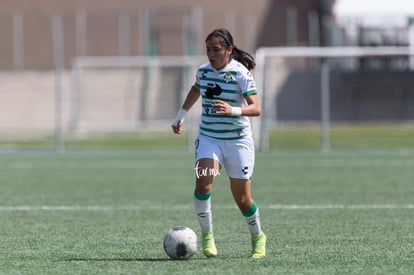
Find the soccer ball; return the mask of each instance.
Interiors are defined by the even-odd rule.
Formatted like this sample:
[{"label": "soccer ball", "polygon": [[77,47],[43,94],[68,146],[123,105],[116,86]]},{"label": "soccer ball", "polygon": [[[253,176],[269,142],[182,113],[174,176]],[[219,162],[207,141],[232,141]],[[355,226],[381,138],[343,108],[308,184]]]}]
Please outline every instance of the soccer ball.
[{"label": "soccer ball", "polygon": [[163,246],[166,253],[171,259],[179,260],[183,260],[188,259],[194,255],[197,251],[197,236],[195,232],[191,228],[184,226],[176,226],[168,231],[164,237]]}]

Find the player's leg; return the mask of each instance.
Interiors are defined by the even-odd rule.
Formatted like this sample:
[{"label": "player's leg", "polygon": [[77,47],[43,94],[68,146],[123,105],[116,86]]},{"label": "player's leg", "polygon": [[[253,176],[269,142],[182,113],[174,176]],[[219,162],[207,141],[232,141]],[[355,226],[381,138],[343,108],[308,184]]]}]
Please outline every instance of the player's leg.
[{"label": "player's leg", "polygon": [[217,254],[213,232],[213,227],[211,205],[211,194],[214,178],[219,174],[221,154],[221,149],[218,143],[213,140],[203,137],[199,137],[196,141],[196,161],[195,165],[196,183],[194,195],[194,201],[195,209],[202,233],[202,246],[204,254],[209,257],[216,256]]},{"label": "player's leg", "polygon": [[195,166],[196,174],[196,184],[194,196],[194,203],[197,216],[201,228],[202,236],[202,245],[203,253],[208,257],[213,257],[217,255],[217,251],[214,238],[213,232],[213,228],[211,206],[211,194],[212,186],[215,176],[215,171],[219,171],[219,165],[217,160],[204,158],[197,161]]},{"label": "player's leg", "polygon": [[230,178],[230,182],[232,194],[235,201],[246,220],[247,226],[252,238],[252,249],[251,258],[262,258],[266,256],[266,237],[261,228],[260,215],[259,207],[258,206],[251,196],[251,183],[250,179],[242,179]]},{"label": "player's leg", "polygon": [[230,182],[232,194],[235,201],[246,220],[247,225],[250,232],[252,236],[258,236],[261,232],[260,212],[258,205],[254,201],[251,196],[251,181],[248,179],[240,179],[230,178]]},{"label": "player's leg", "polygon": [[209,232],[213,231],[212,219],[211,210],[211,192],[214,179],[214,175],[209,173],[205,173],[205,171],[210,171],[210,169],[218,169],[217,161],[210,159],[203,158],[197,161],[195,168],[196,172],[196,182],[194,196],[194,200],[196,213],[201,227],[201,232]]},{"label": "player's leg", "polygon": [[226,143],[226,149],[225,166],[230,179],[231,190],[234,199],[243,215],[245,216],[247,226],[252,238],[252,258],[263,258],[266,254],[266,238],[261,228],[259,207],[254,201],[251,195],[251,182],[250,178],[252,177],[255,161],[255,157],[254,144],[252,138],[246,138],[244,139]]}]

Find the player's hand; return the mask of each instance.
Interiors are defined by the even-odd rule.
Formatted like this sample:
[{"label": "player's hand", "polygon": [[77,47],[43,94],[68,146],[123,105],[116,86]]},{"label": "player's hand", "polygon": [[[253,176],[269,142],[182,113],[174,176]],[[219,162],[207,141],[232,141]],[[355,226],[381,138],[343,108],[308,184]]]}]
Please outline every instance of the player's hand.
[{"label": "player's hand", "polygon": [[176,134],[181,134],[182,132],[182,130],[183,120],[180,120],[175,126],[173,123],[172,128],[173,132]]},{"label": "player's hand", "polygon": [[212,106],[216,113],[219,114],[231,115],[232,106],[225,102],[221,100],[215,100],[214,104]]}]

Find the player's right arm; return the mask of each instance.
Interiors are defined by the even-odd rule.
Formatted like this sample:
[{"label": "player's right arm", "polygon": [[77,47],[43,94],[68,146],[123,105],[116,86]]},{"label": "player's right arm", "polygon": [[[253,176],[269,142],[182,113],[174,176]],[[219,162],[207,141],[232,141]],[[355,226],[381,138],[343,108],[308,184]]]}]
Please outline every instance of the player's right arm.
[{"label": "player's right arm", "polygon": [[188,111],[193,106],[200,96],[200,90],[199,88],[195,83],[191,88],[187,95],[183,104],[182,108]]},{"label": "player's right arm", "polygon": [[200,90],[199,88],[195,83],[191,88],[186,97],[183,104],[181,109],[179,110],[175,119],[172,123],[172,128],[174,133],[179,134],[183,133],[182,132],[182,128],[181,127],[183,123],[185,115],[191,108],[193,106],[200,96]]}]

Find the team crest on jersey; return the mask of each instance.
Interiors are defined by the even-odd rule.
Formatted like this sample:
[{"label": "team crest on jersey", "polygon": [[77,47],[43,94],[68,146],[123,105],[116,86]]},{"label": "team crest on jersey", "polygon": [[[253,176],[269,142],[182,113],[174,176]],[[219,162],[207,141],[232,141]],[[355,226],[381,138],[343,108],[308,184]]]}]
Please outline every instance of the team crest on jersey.
[{"label": "team crest on jersey", "polygon": [[233,80],[232,75],[233,74],[229,71],[227,71],[224,76],[224,80],[227,84],[228,83]]}]

